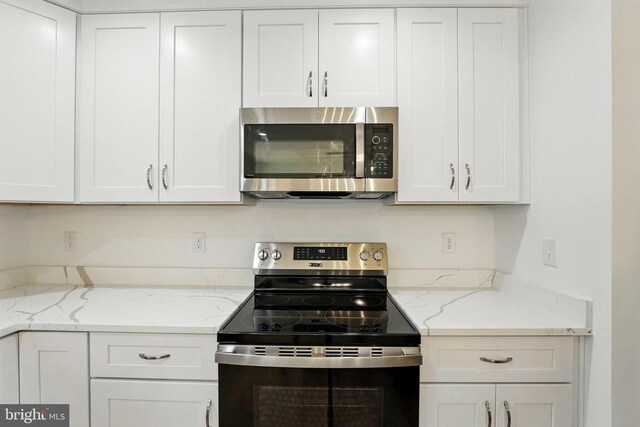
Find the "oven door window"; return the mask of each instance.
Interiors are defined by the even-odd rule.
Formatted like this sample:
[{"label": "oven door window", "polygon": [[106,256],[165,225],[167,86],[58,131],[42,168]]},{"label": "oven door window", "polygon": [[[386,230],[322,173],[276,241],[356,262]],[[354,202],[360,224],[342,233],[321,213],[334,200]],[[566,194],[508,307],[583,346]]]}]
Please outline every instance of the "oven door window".
[{"label": "oven door window", "polygon": [[219,365],[220,396],[220,427],[236,426],[277,427],[380,427],[391,425],[398,427],[418,427],[418,389],[419,367],[367,369],[322,369],[264,368],[227,365]]},{"label": "oven door window", "polygon": [[246,178],[349,178],[355,176],[356,145],[355,140],[355,124],[262,124],[260,125],[244,125],[244,169]]}]

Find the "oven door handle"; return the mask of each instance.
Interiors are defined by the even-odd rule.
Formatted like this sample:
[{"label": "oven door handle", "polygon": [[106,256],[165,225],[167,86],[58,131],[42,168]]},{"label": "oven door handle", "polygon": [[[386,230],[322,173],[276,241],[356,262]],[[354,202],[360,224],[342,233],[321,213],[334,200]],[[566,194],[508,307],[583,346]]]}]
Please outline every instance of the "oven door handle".
[{"label": "oven door handle", "polygon": [[364,123],[356,123],[356,133],[355,137],[356,149],[356,161],[355,168],[356,166],[355,174],[356,178],[365,178],[365,140]]},{"label": "oven door handle", "polygon": [[[263,367],[292,368],[341,369],[376,368],[387,368],[417,366],[422,365],[422,356],[418,347],[383,347],[382,355],[370,356],[332,356],[331,348],[313,347],[312,353],[304,356],[295,356],[295,351],[291,352],[292,347],[280,347],[287,355],[278,355],[279,347],[220,345],[215,356],[216,363],[227,365]],[[359,354],[368,353],[372,349],[368,348],[357,349]],[[354,351],[355,347],[349,347],[350,351]],[[275,351],[276,355],[269,355]]]}]

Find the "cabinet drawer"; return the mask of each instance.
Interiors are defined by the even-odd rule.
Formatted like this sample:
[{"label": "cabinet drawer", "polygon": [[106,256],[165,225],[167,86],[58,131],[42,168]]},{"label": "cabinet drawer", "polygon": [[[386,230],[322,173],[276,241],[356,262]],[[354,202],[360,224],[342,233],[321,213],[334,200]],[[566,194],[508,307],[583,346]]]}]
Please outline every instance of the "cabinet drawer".
[{"label": "cabinet drawer", "polygon": [[205,335],[142,334],[127,334],[93,333],[90,338],[91,377],[118,378],[144,378],[211,380],[217,379],[217,368],[214,362],[216,343],[215,336]]},{"label": "cabinet drawer", "polygon": [[421,382],[437,383],[442,382],[488,382],[492,383],[529,382],[542,383],[546,382],[567,383],[573,381],[574,352],[574,339],[567,337],[435,337],[423,339],[422,348],[424,362],[421,371]]}]

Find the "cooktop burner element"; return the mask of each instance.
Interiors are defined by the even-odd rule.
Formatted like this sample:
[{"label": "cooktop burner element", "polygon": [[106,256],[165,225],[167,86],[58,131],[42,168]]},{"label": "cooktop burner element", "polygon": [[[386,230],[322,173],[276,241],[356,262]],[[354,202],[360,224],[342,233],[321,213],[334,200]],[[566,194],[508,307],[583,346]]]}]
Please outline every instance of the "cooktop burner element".
[{"label": "cooktop burner element", "polygon": [[385,244],[324,243],[257,243],[254,260],[255,290],[224,324],[218,334],[219,342],[240,344],[337,345],[415,345],[420,343],[419,333],[388,293],[386,287],[387,249]]}]

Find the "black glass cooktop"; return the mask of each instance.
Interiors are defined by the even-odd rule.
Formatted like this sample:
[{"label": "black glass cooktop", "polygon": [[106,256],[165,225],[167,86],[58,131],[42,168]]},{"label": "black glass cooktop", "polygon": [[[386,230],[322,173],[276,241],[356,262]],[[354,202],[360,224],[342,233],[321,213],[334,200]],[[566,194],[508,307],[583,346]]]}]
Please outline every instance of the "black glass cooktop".
[{"label": "black glass cooktop", "polygon": [[357,345],[385,346],[419,344],[420,340],[419,333],[389,294],[385,292],[255,292],[239,307],[223,325],[218,333],[218,341],[222,343],[252,344]]}]

